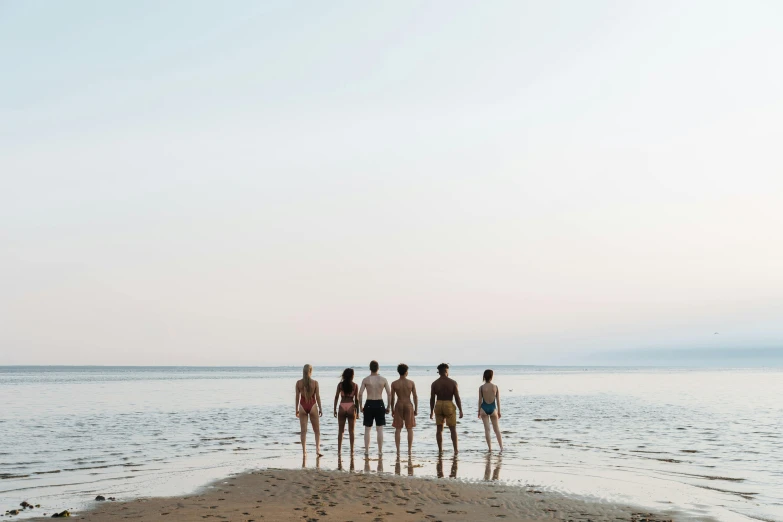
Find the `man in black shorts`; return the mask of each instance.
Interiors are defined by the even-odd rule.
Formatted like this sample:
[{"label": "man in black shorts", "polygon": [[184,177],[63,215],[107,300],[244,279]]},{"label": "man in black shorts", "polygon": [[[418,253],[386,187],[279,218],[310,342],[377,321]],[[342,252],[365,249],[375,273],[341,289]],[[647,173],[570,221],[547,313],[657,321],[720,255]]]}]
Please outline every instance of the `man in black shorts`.
[{"label": "man in black shorts", "polygon": [[363,408],[365,432],[365,455],[369,454],[371,428],[375,422],[376,427],[378,450],[379,455],[382,455],[383,433],[383,427],[386,423],[386,416],[389,412],[389,408],[384,405],[383,398],[383,392],[385,389],[387,400],[387,405],[390,401],[390,387],[388,381],[383,377],[378,374],[379,367],[378,362],[373,360],[370,364],[370,368],[371,374],[363,379],[360,388],[358,396],[359,403],[361,404],[364,392],[367,391],[367,400],[364,404]]}]

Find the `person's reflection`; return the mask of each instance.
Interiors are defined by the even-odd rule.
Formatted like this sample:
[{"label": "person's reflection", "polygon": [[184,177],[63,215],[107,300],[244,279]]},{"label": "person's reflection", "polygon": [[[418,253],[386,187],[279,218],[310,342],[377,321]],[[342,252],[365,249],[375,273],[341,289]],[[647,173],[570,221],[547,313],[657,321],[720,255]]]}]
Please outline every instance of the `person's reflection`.
[{"label": "person's reflection", "polygon": [[316,458],[316,469],[319,470],[320,470],[320,466],[321,458],[322,457],[318,456]]},{"label": "person's reflection", "polygon": [[[376,469],[377,473],[383,473],[384,469],[383,464],[383,460],[381,456],[378,460]],[[371,469],[370,460],[368,457],[365,457],[365,461],[364,470],[365,473],[371,473]]]},{"label": "person's reflection", "polygon": [[414,472],[414,468],[413,464],[412,459],[413,458],[409,457],[408,462],[408,476],[412,477]]},{"label": "person's reflection", "polygon": [[495,464],[494,471],[493,470],[491,454],[486,456],[486,464],[484,478],[485,481],[489,481],[491,476],[491,480],[498,480],[502,461],[502,457],[498,456],[498,458]]},{"label": "person's reflection", "polygon": [[398,454],[395,464],[395,472],[394,470],[395,475],[401,475],[401,462]]},{"label": "person's reflection", "polygon": [[338,456],[338,468],[337,466],[338,471],[344,471],[344,468],[342,458],[339,454]]},{"label": "person's reflection", "polygon": [[[451,470],[449,476],[451,478],[456,478],[458,469],[458,460],[456,454],[452,460]],[[438,478],[444,478],[443,461],[442,457],[439,457],[436,467],[436,473]],[[412,476],[412,471],[410,473]]]},{"label": "person's reflection", "polygon": [[307,456],[305,455],[307,454],[303,455],[302,466],[302,468],[305,468],[306,466],[307,460]]},{"label": "person's reflection", "polygon": [[355,471],[355,463],[353,455],[352,455],[350,459],[350,471],[353,472]]}]

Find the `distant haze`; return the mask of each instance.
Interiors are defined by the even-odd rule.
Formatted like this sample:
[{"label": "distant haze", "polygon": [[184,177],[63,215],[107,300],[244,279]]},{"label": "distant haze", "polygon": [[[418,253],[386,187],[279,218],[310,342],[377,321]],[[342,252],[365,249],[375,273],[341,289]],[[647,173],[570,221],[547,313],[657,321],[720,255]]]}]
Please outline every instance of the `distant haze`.
[{"label": "distant haze", "polygon": [[783,336],[783,2],[340,2],[72,2],[0,2],[0,364],[276,365],[349,363],[374,358],[385,361],[515,364],[656,363],[653,351],[687,359],[695,349],[707,363],[730,352],[732,366],[769,352],[780,361]]}]

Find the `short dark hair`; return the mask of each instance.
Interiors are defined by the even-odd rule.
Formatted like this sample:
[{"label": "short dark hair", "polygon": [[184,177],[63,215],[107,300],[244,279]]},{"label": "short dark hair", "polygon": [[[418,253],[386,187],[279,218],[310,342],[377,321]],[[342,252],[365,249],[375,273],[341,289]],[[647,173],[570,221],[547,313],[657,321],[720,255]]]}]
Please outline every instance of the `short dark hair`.
[{"label": "short dark hair", "polygon": [[438,365],[437,368],[439,374],[443,374],[445,370],[447,370],[449,369],[449,365],[446,363],[442,363]]},{"label": "short dark hair", "polygon": [[407,373],[409,368],[407,364],[402,363],[398,365],[397,369],[399,376],[403,376]]},{"label": "short dark hair", "polygon": [[377,372],[379,368],[379,364],[377,361],[373,360],[370,363],[369,367],[372,373],[373,372]]},{"label": "short dark hair", "polygon": [[483,375],[483,379],[485,382],[489,382],[493,379],[494,373],[492,369],[488,369],[484,371]]}]

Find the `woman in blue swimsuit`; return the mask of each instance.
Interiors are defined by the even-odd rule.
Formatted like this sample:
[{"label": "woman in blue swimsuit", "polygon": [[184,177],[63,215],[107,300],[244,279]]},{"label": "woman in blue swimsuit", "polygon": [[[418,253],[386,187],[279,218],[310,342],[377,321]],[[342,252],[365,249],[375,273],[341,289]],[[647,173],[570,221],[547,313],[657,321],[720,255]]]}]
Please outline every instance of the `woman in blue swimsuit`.
[{"label": "woman in blue swimsuit", "polygon": [[478,416],[484,422],[486,440],[490,453],[492,450],[490,428],[490,420],[500,448],[500,452],[502,455],[503,447],[499,424],[499,420],[501,416],[500,409],[500,404],[499,391],[498,387],[491,382],[494,375],[493,369],[486,369],[483,375],[484,384],[479,389]]}]

